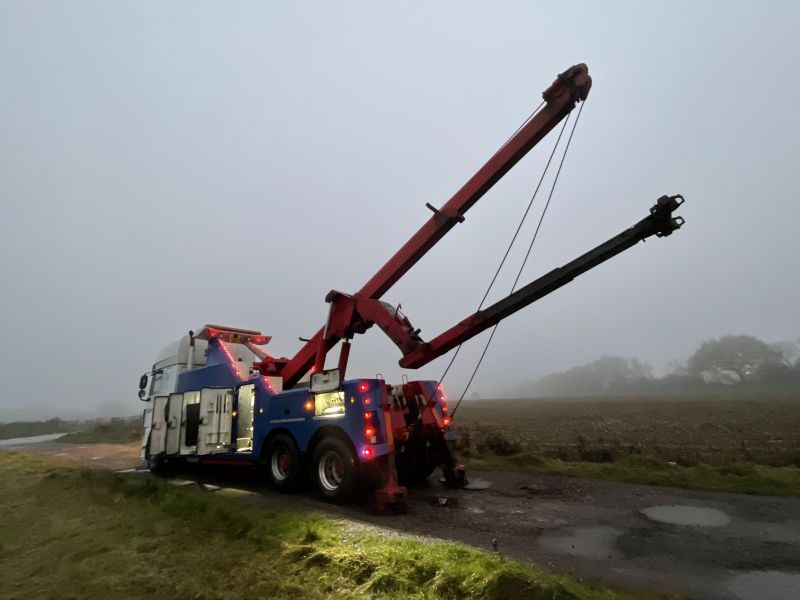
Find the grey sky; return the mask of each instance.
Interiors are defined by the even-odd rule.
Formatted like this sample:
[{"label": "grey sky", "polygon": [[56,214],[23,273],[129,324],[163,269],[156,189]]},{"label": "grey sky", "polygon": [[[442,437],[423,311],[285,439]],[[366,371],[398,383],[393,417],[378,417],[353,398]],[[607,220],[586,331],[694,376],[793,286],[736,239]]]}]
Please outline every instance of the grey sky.
[{"label": "grey sky", "polygon": [[[6,339],[0,350],[0,419],[19,415],[21,407],[52,415],[122,403],[135,413],[135,382],[162,346],[205,321],[256,328],[273,335],[272,352],[291,356],[324,319],[327,290],[355,291],[430,216],[424,202],[440,205],[488,158],[538,104],[541,92],[560,70],[586,61],[595,83],[526,276],[527,280],[581,253],[644,216],[651,203],[663,193],[684,193],[687,226],[672,238],[642,244],[502,324],[474,388],[483,392],[608,354],[635,356],[660,366],[687,355],[704,339],[738,331],[777,341],[800,334],[798,153],[800,85],[796,76],[800,11],[796,2],[349,3],[35,2],[0,2],[0,196],[4,225],[0,245],[0,323]],[[482,200],[459,226],[384,297],[402,307],[429,338],[474,310],[531,193],[555,136],[551,135]],[[400,377],[396,348],[377,329],[354,342],[350,375]],[[481,337],[464,350],[445,387],[458,394],[481,348]],[[518,251],[494,297],[506,294],[522,254]],[[418,373],[438,378],[446,357]]]}]

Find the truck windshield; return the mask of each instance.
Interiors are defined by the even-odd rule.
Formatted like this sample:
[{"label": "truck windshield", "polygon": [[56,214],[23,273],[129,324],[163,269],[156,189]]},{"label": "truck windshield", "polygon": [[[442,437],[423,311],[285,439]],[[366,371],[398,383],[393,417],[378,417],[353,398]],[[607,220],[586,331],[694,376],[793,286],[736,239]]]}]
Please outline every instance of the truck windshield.
[{"label": "truck windshield", "polygon": [[161,373],[157,372],[153,374],[150,396],[168,394],[174,392],[177,381],[178,372],[180,365],[174,365],[172,366],[161,369]]}]

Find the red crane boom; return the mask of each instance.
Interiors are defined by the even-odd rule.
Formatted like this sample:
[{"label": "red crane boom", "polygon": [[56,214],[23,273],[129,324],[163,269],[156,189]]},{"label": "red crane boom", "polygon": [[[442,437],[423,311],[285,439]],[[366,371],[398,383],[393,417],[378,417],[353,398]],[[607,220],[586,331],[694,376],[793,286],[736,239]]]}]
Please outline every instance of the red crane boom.
[{"label": "red crane boom", "polygon": [[[356,294],[360,298],[378,300],[456,224],[464,221],[464,214],[550,131],[569,114],[578,102],[586,99],[591,87],[591,81],[586,64],[580,63],[566,70],[543,92],[544,106],[507,141],[455,194],[445,205],[438,209],[428,204],[434,214]],[[313,367],[317,370],[322,370],[326,353],[348,333],[348,326],[332,327],[335,307],[332,302],[328,323],[321,329],[289,360],[266,358],[258,365],[264,375],[277,375],[283,378],[284,387],[290,388]],[[340,368],[346,366],[349,342],[345,341],[340,358]]]}]

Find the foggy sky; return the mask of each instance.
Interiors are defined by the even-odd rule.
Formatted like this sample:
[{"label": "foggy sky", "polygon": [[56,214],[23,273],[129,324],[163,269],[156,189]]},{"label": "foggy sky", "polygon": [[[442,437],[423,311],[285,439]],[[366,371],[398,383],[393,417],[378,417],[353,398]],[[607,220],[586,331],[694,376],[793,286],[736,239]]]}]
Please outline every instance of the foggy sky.
[{"label": "foggy sky", "polygon": [[[206,322],[259,329],[273,337],[271,352],[289,356],[324,322],[328,290],[356,291],[430,215],[424,202],[441,205],[482,165],[535,107],[558,71],[585,61],[595,82],[524,279],[525,283],[637,222],[660,194],[684,193],[686,226],[672,237],[643,243],[502,323],[473,389],[485,394],[607,354],[639,357],[662,369],[672,359],[685,357],[704,339],[742,331],[772,342],[800,335],[798,145],[800,122],[797,117],[800,10],[795,2],[352,3],[40,2],[8,0],[0,4],[0,184],[4,234],[0,236],[1,420],[32,414],[56,416],[76,410],[137,413],[136,382],[164,345]],[[551,134],[505,178],[389,294],[428,339],[474,311],[536,183],[555,135]],[[353,344],[349,375],[400,378],[398,350],[375,328]],[[482,348],[483,335],[466,346],[444,386],[457,397]],[[506,295],[543,204],[542,195],[492,299]],[[448,356],[410,375],[439,378]]]}]

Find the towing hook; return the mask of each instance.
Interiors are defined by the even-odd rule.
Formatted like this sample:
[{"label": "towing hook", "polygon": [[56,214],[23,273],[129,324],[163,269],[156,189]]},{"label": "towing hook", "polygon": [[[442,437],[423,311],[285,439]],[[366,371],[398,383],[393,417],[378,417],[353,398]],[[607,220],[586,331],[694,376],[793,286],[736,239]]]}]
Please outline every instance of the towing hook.
[{"label": "towing hook", "polygon": [[685,202],[684,197],[680,194],[672,196],[663,196],[659,198],[654,206],[650,210],[651,216],[657,224],[656,233],[656,237],[665,237],[670,235],[684,224],[685,220],[680,216],[672,217],[672,213]]}]

